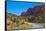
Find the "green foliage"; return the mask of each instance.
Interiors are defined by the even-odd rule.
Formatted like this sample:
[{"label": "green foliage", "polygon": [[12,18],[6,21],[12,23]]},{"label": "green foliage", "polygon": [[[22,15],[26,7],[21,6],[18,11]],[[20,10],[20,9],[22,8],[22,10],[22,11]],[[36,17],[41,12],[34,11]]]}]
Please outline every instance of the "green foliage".
[{"label": "green foliage", "polygon": [[28,16],[29,19],[33,18],[31,17],[33,16]]},{"label": "green foliage", "polygon": [[32,25],[30,25],[26,23],[25,23],[21,25],[22,29],[27,29],[32,28]]},{"label": "green foliage", "polygon": [[33,17],[32,16],[32,21],[36,23],[44,23],[45,21],[44,15],[43,14],[39,14],[37,15]]}]

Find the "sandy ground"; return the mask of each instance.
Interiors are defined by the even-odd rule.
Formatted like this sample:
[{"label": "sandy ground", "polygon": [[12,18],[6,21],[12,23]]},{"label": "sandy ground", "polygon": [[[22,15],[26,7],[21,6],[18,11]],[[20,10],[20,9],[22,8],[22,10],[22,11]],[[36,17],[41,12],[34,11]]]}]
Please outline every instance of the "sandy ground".
[{"label": "sandy ground", "polygon": [[[43,23],[29,23],[27,24],[32,24],[32,28],[30,29],[41,29],[45,28],[45,24]],[[17,28],[13,27],[16,28],[12,31],[15,31],[15,29],[20,29],[20,26],[19,28],[15,27]]]}]

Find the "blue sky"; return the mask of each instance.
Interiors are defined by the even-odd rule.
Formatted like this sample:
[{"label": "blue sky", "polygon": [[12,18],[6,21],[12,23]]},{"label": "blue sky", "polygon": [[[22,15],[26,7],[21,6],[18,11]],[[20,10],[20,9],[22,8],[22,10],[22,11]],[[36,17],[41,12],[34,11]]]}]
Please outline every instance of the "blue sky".
[{"label": "blue sky", "polygon": [[42,3],[36,2],[17,2],[7,1],[7,13],[10,13],[18,15],[17,16],[21,15],[21,12],[26,12],[28,8],[31,8],[35,6],[42,5]]}]

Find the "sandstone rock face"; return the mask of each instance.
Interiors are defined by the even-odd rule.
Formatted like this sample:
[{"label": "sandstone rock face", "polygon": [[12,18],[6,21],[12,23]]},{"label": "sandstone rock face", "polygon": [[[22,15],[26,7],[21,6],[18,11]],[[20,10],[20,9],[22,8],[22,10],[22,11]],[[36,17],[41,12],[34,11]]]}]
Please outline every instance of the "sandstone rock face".
[{"label": "sandstone rock face", "polygon": [[22,16],[27,16],[34,15],[41,14],[45,14],[45,6],[43,5],[39,5],[41,6],[36,6],[32,8],[27,9],[27,11],[26,12],[22,12],[21,15]]}]

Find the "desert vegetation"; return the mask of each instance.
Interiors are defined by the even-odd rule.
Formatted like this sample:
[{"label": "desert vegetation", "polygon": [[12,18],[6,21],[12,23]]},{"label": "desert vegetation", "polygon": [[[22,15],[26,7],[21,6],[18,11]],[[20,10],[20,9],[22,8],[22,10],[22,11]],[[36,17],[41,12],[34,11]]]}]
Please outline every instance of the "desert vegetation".
[{"label": "desert vegetation", "polygon": [[[32,24],[29,25],[28,23],[45,23],[45,17],[44,17],[45,16],[45,12],[44,11],[45,11],[44,9],[46,8],[44,8],[44,5],[36,6],[32,8],[28,8],[26,12],[22,12],[20,16],[17,16],[17,15],[11,13],[7,13],[7,27],[10,27],[10,28],[9,28],[6,30],[13,28],[13,27],[21,27],[22,29],[29,29],[29,28],[32,28]],[[11,24],[9,25],[9,24]],[[10,27],[11,26],[11,27]]]}]

